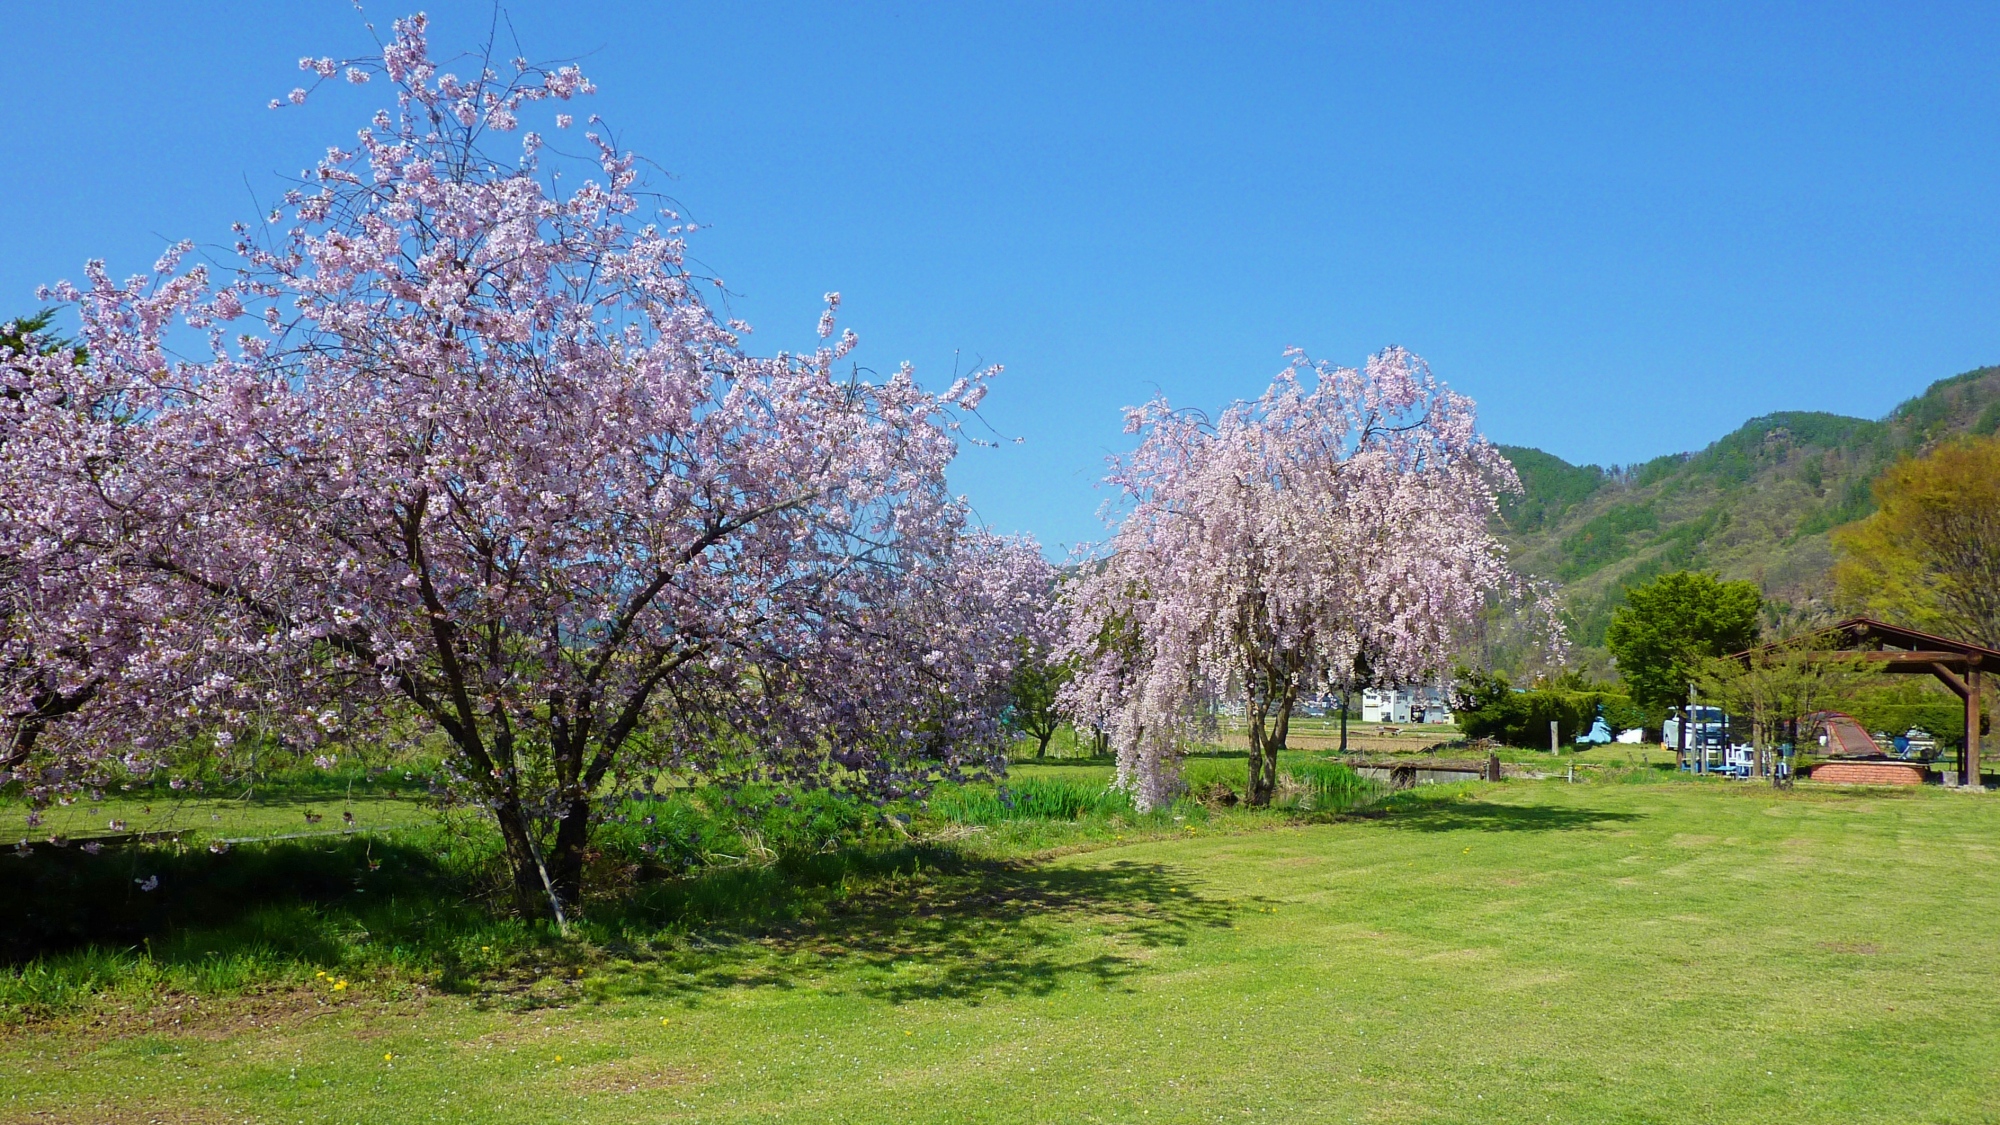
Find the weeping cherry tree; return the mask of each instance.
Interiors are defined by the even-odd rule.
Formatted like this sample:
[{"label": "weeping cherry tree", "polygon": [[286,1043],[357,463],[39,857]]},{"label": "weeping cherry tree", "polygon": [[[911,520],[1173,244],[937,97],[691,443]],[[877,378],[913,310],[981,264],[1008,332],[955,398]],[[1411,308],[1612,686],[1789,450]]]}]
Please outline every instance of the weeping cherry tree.
[{"label": "weeping cherry tree", "polygon": [[1115,459],[1107,481],[1121,492],[1126,509],[1104,556],[1065,586],[1070,614],[1064,652],[1078,670],[1065,699],[1075,713],[1111,732],[1121,784],[1146,808],[1169,801],[1178,785],[1178,756],[1188,740],[1210,732],[1217,703],[1240,697],[1248,724],[1250,804],[1270,803],[1293,712],[1301,696],[1354,685],[1358,669],[1376,683],[1410,682],[1442,670],[1493,598],[1522,592],[1491,529],[1498,490],[1520,487],[1511,466],[1475,429],[1472,402],[1440,385],[1420,358],[1392,347],[1357,369],[1313,362],[1298,351],[1263,397],[1232,405],[1213,420],[1157,400],[1128,413],[1127,430],[1140,436],[1136,451]]}]

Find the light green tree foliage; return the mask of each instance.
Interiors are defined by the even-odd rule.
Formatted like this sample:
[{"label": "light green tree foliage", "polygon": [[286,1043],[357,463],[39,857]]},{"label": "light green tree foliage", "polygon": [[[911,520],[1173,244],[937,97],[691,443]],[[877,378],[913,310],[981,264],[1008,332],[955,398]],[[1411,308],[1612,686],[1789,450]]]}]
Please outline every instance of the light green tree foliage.
[{"label": "light green tree foliage", "polygon": [[1878,510],[1866,519],[1835,532],[1834,541],[1844,554],[1833,575],[1844,601],[1871,615],[1990,646],[2000,646],[2000,437],[1956,440],[1896,464],[1874,484]]},{"label": "light green tree foliage", "polygon": [[1022,653],[1010,682],[1009,727],[1027,737],[1035,739],[1037,744],[1036,757],[1045,757],[1050,741],[1067,717],[1057,702],[1062,688],[1072,677],[1071,665],[1053,660],[1047,647],[1024,638],[1021,642]]},{"label": "light green tree foliage", "polygon": [[1711,659],[1749,648],[1757,640],[1761,595],[1752,583],[1722,580],[1707,572],[1682,571],[1666,574],[1626,592],[1626,604],[1615,611],[1605,639],[1634,702],[1649,706],[1672,706],[1685,698],[1688,687],[1699,680]]},{"label": "light green tree foliage", "polygon": [[1863,656],[1838,651],[1838,634],[1816,633],[1788,639],[1748,651],[1742,659],[1716,658],[1708,660],[1697,678],[1705,694],[1733,715],[1750,718],[1760,773],[1768,773],[1768,755],[1773,744],[1793,737],[1804,739],[1810,732],[1812,714],[1841,708],[1860,691],[1880,677]]}]

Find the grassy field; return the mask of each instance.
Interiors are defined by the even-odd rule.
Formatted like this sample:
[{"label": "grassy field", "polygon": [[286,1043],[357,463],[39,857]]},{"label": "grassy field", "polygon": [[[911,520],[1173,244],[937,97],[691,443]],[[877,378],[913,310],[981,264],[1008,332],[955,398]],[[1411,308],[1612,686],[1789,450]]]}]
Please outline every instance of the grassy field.
[{"label": "grassy field", "polygon": [[996,856],[901,869],[806,923],[708,934],[667,948],[599,944],[451,995],[407,977],[321,981],[205,1001],[192,997],[0,1031],[0,1121],[516,1122],[1233,1121],[1992,1121],[2000,1111],[2000,1010],[1989,981],[2000,952],[2000,802],[1948,792],[1772,791],[1726,782],[1510,782],[1407,793],[1375,815],[1305,826],[1221,821],[1014,862]]},{"label": "grassy field", "polygon": [[[1440,724],[1389,724],[1349,721],[1348,746],[1351,753],[1369,756],[1412,754],[1463,740],[1464,734],[1455,726]],[[1496,746],[1490,748],[1509,764],[1540,765],[1556,762],[1566,767],[1571,762],[1619,766],[1668,764],[1675,760],[1672,750],[1657,744],[1611,744],[1586,747],[1565,746],[1560,754],[1551,754],[1547,748]],[[1313,716],[1292,719],[1287,743],[1294,751],[1320,753],[1335,750],[1340,746],[1339,719]],[[1218,748],[1240,751],[1248,746],[1240,722],[1223,721],[1218,737]],[[1060,737],[1050,745],[1052,756],[1074,750],[1074,738]],[[1469,750],[1445,749],[1440,752],[1447,757],[1467,757]]]},{"label": "grassy field", "polygon": [[29,825],[26,804],[0,801],[0,843],[43,843],[51,836],[75,842],[127,833],[180,833],[192,840],[223,840],[336,834],[350,829],[366,831],[408,827],[426,820],[424,781],[402,770],[349,770],[338,774],[289,776],[280,784],[256,786],[240,782],[203,793],[147,785],[139,793],[109,792],[101,800],[80,799],[43,810],[37,824]]}]

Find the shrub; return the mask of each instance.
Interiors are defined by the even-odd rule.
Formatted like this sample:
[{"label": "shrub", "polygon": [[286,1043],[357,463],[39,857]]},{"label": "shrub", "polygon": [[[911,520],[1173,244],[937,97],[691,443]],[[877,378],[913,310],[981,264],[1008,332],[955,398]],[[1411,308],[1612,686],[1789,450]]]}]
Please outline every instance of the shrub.
[{"label": "shrub", "polygon": [[1456,687],[1454,706],[1460,728],[1470,738],[1489,738],[1510,746],[1544,749],[1548,746],[1550,721],[1556,722],[1560,741],[1566,746],[1588,731],[1600,712],[1615,736],[1620,730],[1654,726],[1650,715],[1625,695],[1566,683],[1523,690],[1514,689],[1504,673],[1462,672]]},{"label": "shrub", "polygon": [[1342,808],[1352,804],[1369,791],[1370,787],[1354,770],[1345,764],[1313,759],[1290,762],[1285,769],[1294,784],[1308,791],[1304,806],[1318,810]]},{"label": "shrub", "polygon": [[768,851],[780,856],[812,854],[866,841],[886,829],[877,806],[852,795],[826,790],[791,791],[765,786],[749,786],[734,790],[712,788],[671,790],[628,803],[597,830],[596,846],[608,855],[678,874],[725,859],[742,859],[747,851]]},{"label": "shrub", "polygon": [[1914,728],[1921,729],[1946,742],[1957,742],[1965,737],[1965,715],[1963,703],[1955,701],[1944,701],[1913,703],[1866,700],[1853,704],[1851,711],[1855,719],[1868,731],[1882,731],[1894,736]]}]

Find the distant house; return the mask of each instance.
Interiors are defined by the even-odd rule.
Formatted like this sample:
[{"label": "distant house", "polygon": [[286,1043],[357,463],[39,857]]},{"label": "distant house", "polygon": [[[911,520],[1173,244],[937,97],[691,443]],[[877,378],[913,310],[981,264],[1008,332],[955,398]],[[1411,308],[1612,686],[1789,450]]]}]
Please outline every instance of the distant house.
[{"label": "distant house", "polygon": [[1366,689],[1362,695],[1361,717],[1364,722],[1381,722],[1402,724],[1429,723],[1447,724],[1454,721],[1447,692],[1441,687],[1424,685]]}]

